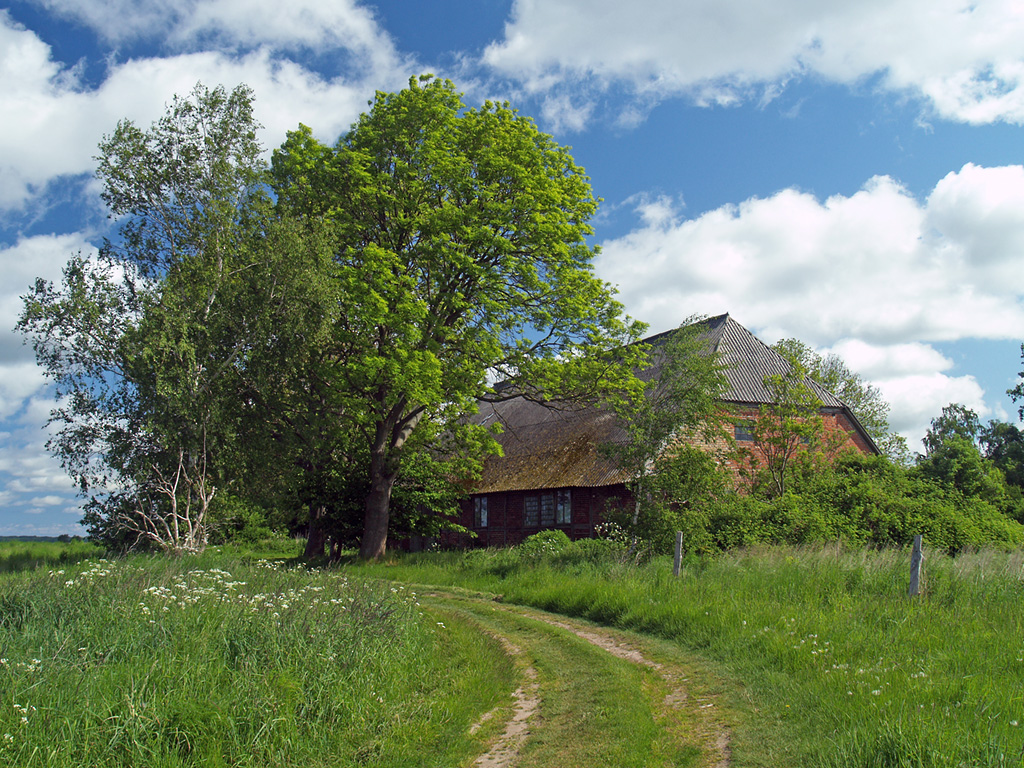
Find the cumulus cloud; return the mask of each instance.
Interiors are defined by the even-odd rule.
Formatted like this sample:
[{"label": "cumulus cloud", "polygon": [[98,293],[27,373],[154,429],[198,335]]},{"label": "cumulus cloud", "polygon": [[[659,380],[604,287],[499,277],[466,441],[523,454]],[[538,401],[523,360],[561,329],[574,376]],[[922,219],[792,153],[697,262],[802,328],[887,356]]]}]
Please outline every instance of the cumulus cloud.
[{"label": "cumulus cloud", "polygon": [[582,131],[586,127],[595,106],[593,102],[587,101],[580,103],[574,102],[567,94],[554,94],[544,100],[541,113],[545,125],[549,127],[551,131],[558,133]]},{"label": "cumulus cloud", "polygon": [[921,450],[921,441],[930,422],[949,403],[960,403],[974,410],[983,419],[1004,416],[993,412],[986,402],[983,389],[972,375],[954,376],[947,373],[954,365],[953,361],[928,344],[918,342],[886,345],[873,345],[857,339],[844,339],[822,350],[823,354],[834,353],[844,360],[849,367],[877,387],[890,407],[890,426],[908,438],[910,450]]},{"label": "cumulus cloud", "polygon": [[[159,117],[174,94],[185,95],[200,81],[210,87],[221,84],[229,88],[244,82],[256,93],[256,117],[265,127],[261,139],[270,147],[280,144],[286,131],[306,122],[324,139],[333,140],[354,121],[376,88],[401,87],[409,73],[393,55],[374,53],[354,77],[329,79],[281,56],[267,44],[239,53],[214,50],[187,52],[161,58],[141,58],[110,64],[105,80],[97,88],[86,88],[76,68],[53,60],[51,48],[34,33],[15,23],[7,12],[0,9],[0,113],[19,117],[0,126],[0,210],[18,210],[45,191],[48,184],[59,177],[92,173],[98,141],[125,117],[145,127]],[[348,50],[357,54],[373,42],[356,34]]]},{"label": "cumulus cloud", "polygon": [[[69,256],[77,251],[86,254],[96,251],[83,233],[62,235],[46,235],[24,238],[9,247],[0,247],[0,269],[5,277],[0,286],[0,421],[4,426],[0,439],[0,507],[15,518],[22,512],[40,513],[61,506],[77,514],[81,513],[71,481],[44,446],[52,430],[44,427],[56,403],[47,394],[47,382],[34,360],[31,349],[23,344],[21,337],[12,330],[23,309],[21,295],[27,292],[37,277],[57,281]],[[69,532],[69,524],[17,523],[14,528],[0,516],[0,534],[49,535]]]},{"label": "cumulus cloud", "polygon": [[516,0],[503,39],[488,46],[482,60],[501,74],[519,79],[534,92],[548,91],[560,83],[587,78],[607,85],[623,83],[639,96],[684,94],[701,104],[727,104],[745,98],[761,99],[792,78],[814,74],[839,83],[853,84],[876,77],[883,88],[921,97],[942,117],[970,123],[1024,122],[1024,18],[1017,0],[991,0],[970,4],[954,0],[865,0],[855,3],[809,3],[799,0],[765,3],[758,0],[696,0],[684,4],[668,0],[640,0],[628,4],[613,0]]},{"label": "cumulus cloud", "polygon": [[21,296],[27,293],[38,278],[50,281],[59,281],[62,268],[73,253],[80,252],[88,256],[96,250],[83,232],[63,235],[42,235],[19,239],[15,244],[6,247],[0,244],[0,269],[5,277],[0,286],[0,401],[6,383],[10,383],[14,379],[24,379],[21,372],[9,376],[3,369],[8,365],[20,366],[33,359],[31,350],[22,343],[22,339],[13,330],[24,308]]},{"label": "cumulus cloud", "polygon": [[328,3],[317,0],[295,0],[285,3],[274,0],[37,0],[36,4],[55,14],[82,23],[110,43],[157,40],[172,50],[252,48],[266,45],[285,50],[309,49],[315,52],[342,49],[356,53],[367,68],[378,69],[393,66],[397,56],[390,38],[378,25],[371,9],[352,0],[334,0]]},{"label": "cumulus cloud", "polygon": [[797,190],[784,190],[768,198],[755,198],[685,220],[665,197],[637,200],[638,228],[624,237],[604,243],[596,264],[598,275],[619,287],[621,299],[631,314],[650,323],[654,332],[670,328],[694,311],[715,314],[729,311],[768,342],[794,336],[821,349],[830,347],[890,398],[894,425],[914,438],[945,403],[962,402],[987,415],[982,389],[972,377],[946,374],[952,363],[930,345],[964,338],[1019,339],[1024,323],[1024,275],[1019,267],[1024,235],[1024,167],[986,168],[969,164],[940,180],[926,201],[918,201],[890,177],[874,177],[856,194],[819,199]]}]

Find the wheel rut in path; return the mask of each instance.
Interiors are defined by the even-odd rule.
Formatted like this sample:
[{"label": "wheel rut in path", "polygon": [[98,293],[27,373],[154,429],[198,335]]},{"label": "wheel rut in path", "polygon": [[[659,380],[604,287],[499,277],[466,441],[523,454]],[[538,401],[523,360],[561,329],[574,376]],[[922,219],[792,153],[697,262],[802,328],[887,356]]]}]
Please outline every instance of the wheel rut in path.
[{"label": "wheel rut in path", "polygon": [[[654,661],[622,632],[581,622],[532,609],[508,606],[488,600],[433,591],[430,596],[445,601],[449,600],[489,607],[527,620],[540,621],[568,632],[617,658],[652,670],[664,681],[667,691],[660,702],[652,702],[652,708],[662,713],[687,710],[686,723],[697,726],[682,734],[675,734],[691,744],[698,742],[702,756],[696,764],[702,768],[731,768],[730,733],[714,715],[715,698],[711,696],[692,697],[687,685],[687,673],[678,666],[669,662]],[[519,763],[520,750],[530,735],[542,706],[537,671],[524,660],[524,651],[509,639],[489,627],[486,632],[499,640],[507,653],[516,661],[523,680],[512,696],[515,703],[504,730],[485,753],[479,756],[473,764],[474,768],[515,768]],[[488,712],[473,728],[473,732],[496,714]]]},{"label": "wheel rut in path", "polygon": [[[536,670],[528,665],[523,668],[524,681],[513,693],[515,703],[512,716],[506,724],[505,729],[488,751],[479,757],[474,763],[474,768],[510,768],[516,764],[520,748],[529,734],[530,723],[540,706],[539,689]],[[521,649],[506,638],[498,636],[506,652],[514,658],[522,655]],[[493,711],[486,714],[482,720],[473,726],[471,733],[476,731],[485,721],[493,716]]]}]

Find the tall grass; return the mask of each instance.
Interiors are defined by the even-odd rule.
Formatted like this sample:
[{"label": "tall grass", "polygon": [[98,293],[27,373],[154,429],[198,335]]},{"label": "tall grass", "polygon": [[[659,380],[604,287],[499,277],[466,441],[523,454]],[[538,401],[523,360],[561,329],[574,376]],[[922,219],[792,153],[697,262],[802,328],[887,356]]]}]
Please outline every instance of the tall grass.
[{"label": "tall grass", "polygon": [[909,552],[852,550],[832,545],[818,548],[759,548],[707,560],[689,560],[677,580],[665,559],[637,567],[573,556],[572,552],[528,558],[513,550],[411,558],[385,569],[390,576],[416,581],[451,583],[502,593],[505,599],[667,638],[725,667],[744,687],[762,721],[768,722],[788,745],[790,764],[802,766],[1019,766],[1024,764],[1024,556],[1019,552],[927,556],[925,575],[926,594],[908,598]]},{"label": "tall grass", "polygon": [[0,573],[30,570],[37,568],[73,564],[92,557],[99,557],[102,553],[101,548],[93,543],[84,541],[58,542],[25,542],[13,540],[0,543]]},{"label": "tall grass", "polygon": [[8,575],[0,583],[0,764],[27,766],[343,766],[350,765],[415,766],[454,764],[469,754],[468,727],[475,717],[509,695],[499,677],[506,661],[494,642],[460,626],[442,626],[422,611],[412,590],[364,582],[339,573],[284,570],[270,562],[230,563],[212,556],[174,561],[138,557],[116,562],[96,560],[75,566]]}]

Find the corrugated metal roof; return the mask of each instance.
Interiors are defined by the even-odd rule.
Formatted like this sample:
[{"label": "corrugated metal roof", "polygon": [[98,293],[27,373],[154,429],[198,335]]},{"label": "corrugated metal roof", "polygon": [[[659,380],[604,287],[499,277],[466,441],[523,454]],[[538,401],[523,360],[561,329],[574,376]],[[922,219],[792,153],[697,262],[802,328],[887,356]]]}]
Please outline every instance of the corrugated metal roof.
[{"label": "corrugated metal roof", "polygon": [[[712,350],[718,353],[721,361],[726,367],[724,372],[728,382],[728,387],[722,397],[723,401],[759,405],[772,403],[772,394],[764,383],[765,378],[771,376],[783,376],[789,373],[791,366],[785,358],[762,342],[727,314],[707,319],[702,323],[707,329],[706,333]],[[813,390],[824,407],[843,408],[846,404],[809,378],[804,381]],[[653,339],[663,338],[668,334],[661,334]]]},{"label": "corrugated metal roof", "polygon": [[[517,397],[501,402],[480,404],[480,411],[472,421],[479,424],[501,423],[505,431],[497,438],[504,450],[504,456],[492,456],[486,460],[481,478],[473,490],[477,493],[574,487],[599,487],[624,482],[629,478],[601,451],[602,444],[626,442],[627,434],[611,413],[601,408],[557,409]],[[765,377],[789,373],[790,364],[782,357],[725,313],[701,322],[709,350],[719,353],[728,385],[721,399],[725,402],[758,406],[772,402],[771,393],[764,384]],[[808,383],[825,407],[845,410],[863,432],[851,411],[834,395],[808,379]],[[652,365],[640,375],[649,381],[658,374],[657,349],[673,331],[669,331],[643,340],[654,348]]]}]

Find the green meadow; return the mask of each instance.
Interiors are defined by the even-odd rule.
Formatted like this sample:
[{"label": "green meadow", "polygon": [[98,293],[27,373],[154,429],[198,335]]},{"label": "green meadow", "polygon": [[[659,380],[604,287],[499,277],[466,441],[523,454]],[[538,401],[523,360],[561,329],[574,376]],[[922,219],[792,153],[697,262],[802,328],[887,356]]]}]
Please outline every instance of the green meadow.
[{"label": "green meadow", "polygon": [[342,572],[321,571],[214,554],[176,560],[136,557],[114,560],[92,559],[79,564],[4,574],[0,584],[0,764],[16,766],[452,766],[483,746],[465,736],[478,715],[509,696],[510,664],[495,641],[460,624],[447,625],[423,611],[414,592],[404,587],[353,578]]},{"label": "green meadow", "polygon": [[948,766],[994,767],[1024,765],[1024,552],[966,552],[955,557],[926,552],[923,595],[907,597],[910,551],[846,549],[836,545],[808,548],[766,547],[685,562],[679,579],[672,576],[672,562],[662,558],[640,566],[614,562],[590,542],[578,542],[559,551],[481,551],[408,556],[360,571],[412,583],[441,583],[500,594],[502,599],[662,638],[688,652],[729,686],[737,719],[734,765],[820,766],[824,768]]},{"label": "green meadow", "polygon": [[[498,734],[519,675],[497,637],[503,632],[540,649],[534,662],[541,680],[559,681],[541,701],[564,739],[585,733],[576,743],[542,740],[523,752],[530,765],[570,754],[600,754],[603,732],[631,732],[654,715],[612,708],[640,684],[636,675],[587,650],[493,612],[489,605],[522,604],[638,633],[683,657],[703,686],[716,686],[723,721],[731,730],[731,766],[816,767],[1019,766],[1024,763],[1024,552],[926,553],[923,595],[908,598],[909,551],[849,549],[833,545],[804,548],[768,547],[685,561],[678,579],[665,558],[637,565],[603,542],[561,546],[395,556],[382,564],[313,569],[293,555],[272,560],[229,549],[181,559],[136,556],[113,560],[94,558],[7,569],[0,577],[0,764],[22,766],[468,766]],[[700,765],[698,758],[645,747],[653,757],[622,758],[635,765]],[[607,721],[574,722],[576,694]],[[464,608],[443,595],[453,593],[484,598]],[[648,723],[644,744],[662,744]],[[483,728],[472,728],[491,710],[498,712]],[[445,594],[429,594],[429,585],[446,588]]]}]

